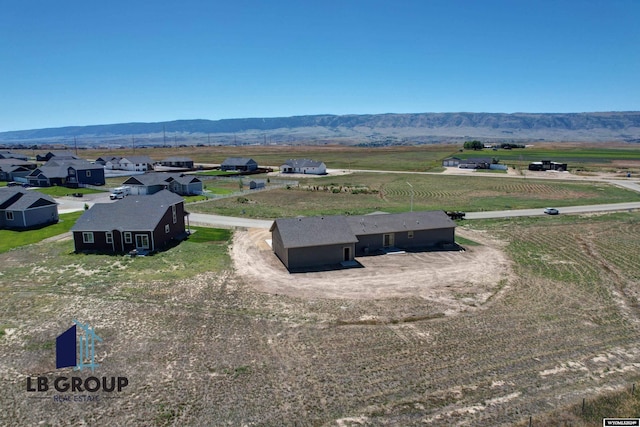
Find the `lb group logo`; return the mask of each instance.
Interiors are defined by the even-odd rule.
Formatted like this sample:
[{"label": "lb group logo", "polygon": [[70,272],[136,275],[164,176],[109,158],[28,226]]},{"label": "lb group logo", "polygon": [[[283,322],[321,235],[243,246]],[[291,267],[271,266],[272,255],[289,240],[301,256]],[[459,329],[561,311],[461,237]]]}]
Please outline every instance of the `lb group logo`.
[{"label": "lb group logo", "polygon": [[[86,325],[74,320],[75,324],[56,338],[56,369],[74,366],[76,370],[81,370],[84,368],[90,368],[92,372],[99,366],[95,361],[95,341],[101,342],[103,341],[87,323]],[[77,332],[78,326],[83,332],[78,342]]]},{"label": "lb group logo", "polygon": [[94,371],[100,366],[96,361],[96,344],[104,341],[90,325],[73,320],[74,324],[56,338],[56,369],[61,369],[73,367],[74,371],[91,370],[91,375],[86,377],[80,376],[59,376],[52,378],[47,376],[27,377],[26,384],[26,392],[45,393],[34,397],[50,398],[50,392],[56,392],[51,396],[55,402],[81,402],[98,401],[102,398],[113,397],[104,393],[120,393],[128,386],[129,382],[127,377],[122,376],[100,377],[93,375]]}]

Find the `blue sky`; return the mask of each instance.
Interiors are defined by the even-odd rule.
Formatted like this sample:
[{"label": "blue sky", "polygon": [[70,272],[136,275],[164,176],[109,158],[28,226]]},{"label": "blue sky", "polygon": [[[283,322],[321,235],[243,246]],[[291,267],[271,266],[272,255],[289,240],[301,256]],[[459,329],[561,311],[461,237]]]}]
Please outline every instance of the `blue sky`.
[{"label": "blue sky", "polygon": [[0,15],[0,131],[125,122],[153,122],[182,119],[209,119],[292,116],[296,115],[443,112],[575,112],[640,110],[640,0],[503,0],[287,1],[283,0],[185,1],[75,1],[26,0],[4,2]]}]

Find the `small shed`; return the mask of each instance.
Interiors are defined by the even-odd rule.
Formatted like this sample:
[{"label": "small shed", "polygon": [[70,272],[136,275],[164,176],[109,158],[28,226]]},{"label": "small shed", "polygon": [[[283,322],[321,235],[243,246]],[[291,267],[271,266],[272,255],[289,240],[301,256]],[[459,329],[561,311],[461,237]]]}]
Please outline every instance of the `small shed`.
[{"label": "small shed", "polygon": [[249,188],[253,190],[254,189],[264,189],[266,186],[266,181],[264,180],[251,180],[249,184]]}]

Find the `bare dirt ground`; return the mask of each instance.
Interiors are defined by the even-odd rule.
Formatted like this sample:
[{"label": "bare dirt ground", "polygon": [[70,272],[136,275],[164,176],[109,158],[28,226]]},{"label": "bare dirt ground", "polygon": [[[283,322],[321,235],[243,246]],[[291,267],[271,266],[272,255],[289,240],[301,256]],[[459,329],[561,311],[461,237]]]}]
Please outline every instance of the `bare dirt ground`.
[{"label": "bare dirt ground", "polygon": [[468,246],[465,251],[401,253],[356,258],[364,268],[290,274],[271,249],[267,241],[271,236],[269,230],[257,229],[235,232],[231,253],[236,269],[246,282],[259,291],[305,298],[372,299],[411,297],[419,297],[442,305],[447,315],[462,311],[483,304],[493,295],[498,284],[506,282],[511,275],[510,263],[500,248],[501,243],[487,238],[478,232],[456,230],[460,235],[482,243],[482,246]]}]

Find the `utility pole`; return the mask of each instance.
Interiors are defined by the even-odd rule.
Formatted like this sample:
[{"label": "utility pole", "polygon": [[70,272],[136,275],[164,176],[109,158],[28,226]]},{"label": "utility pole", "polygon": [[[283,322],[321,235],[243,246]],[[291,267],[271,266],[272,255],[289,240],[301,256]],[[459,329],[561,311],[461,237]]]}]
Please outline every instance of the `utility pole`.
[{"label": "utility pole", "polygon": [[132,136],[132,145],[133,153],[135,153],[135,142],[133,134]]},{"label": "utility pole", "polygon": [[166,145],[166,136],[165,125],[163,125],[163,145],[167,146]]},{"label": "utility pole", "polygon": [[410,208],[411,213],[413,211],[413,207],[414,191],[412,184],[409,183],[409,182],[405,182],[410,186],[411,189]]},{"label": "utility pole", "polygon": [[75,152],[76,157],[78,154],[77,141],[75,135],[74,137],[74,140]]}]

